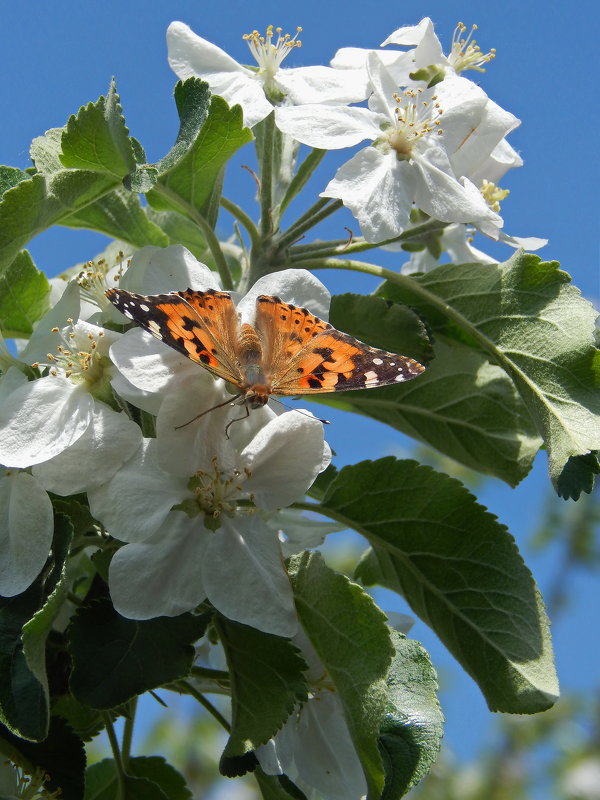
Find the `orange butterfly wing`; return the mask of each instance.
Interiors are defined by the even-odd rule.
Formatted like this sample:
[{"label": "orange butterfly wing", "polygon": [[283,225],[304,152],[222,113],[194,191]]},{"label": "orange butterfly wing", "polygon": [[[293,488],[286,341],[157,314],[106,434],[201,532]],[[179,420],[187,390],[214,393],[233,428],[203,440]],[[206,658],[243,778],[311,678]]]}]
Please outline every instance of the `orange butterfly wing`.
[{"label": "orange butterfly wing", "polygon": [[425,367],[413,359],[371,347],[349,335],[341,332],[313,315],[306,309],[283,303],[279,298],[261,295],[257,298],[256,317],[256,329],[263,345],[263,363],[265,372],[271,383],[271,393],[278,395],[291,395],[332,392],[376,387],[407,381],[422,373]]},{"label": "orange butterfly wing", "polygon": [[219,377],[239,387],[243,379],[239,355],[239,319],[232,300],[228,293],[212,290],[202,292],[189,289],[182,292],[149,296],[145,296],[114,288],[108,291],[107,296],[117,309],[154,336]]}]

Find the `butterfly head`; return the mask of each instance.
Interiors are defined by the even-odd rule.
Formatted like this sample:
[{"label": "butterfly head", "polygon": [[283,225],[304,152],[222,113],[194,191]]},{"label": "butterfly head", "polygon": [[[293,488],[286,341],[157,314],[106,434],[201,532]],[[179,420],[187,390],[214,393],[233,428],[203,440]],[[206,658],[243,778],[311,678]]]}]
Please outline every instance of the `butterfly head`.
[{"label": "butterfly head", "polygon": [[246,391],[244,398],[246,405],[252,409],[257,409],[265,406],[268,402],[271,392],[268,386],[259,384],[255,384]]}]

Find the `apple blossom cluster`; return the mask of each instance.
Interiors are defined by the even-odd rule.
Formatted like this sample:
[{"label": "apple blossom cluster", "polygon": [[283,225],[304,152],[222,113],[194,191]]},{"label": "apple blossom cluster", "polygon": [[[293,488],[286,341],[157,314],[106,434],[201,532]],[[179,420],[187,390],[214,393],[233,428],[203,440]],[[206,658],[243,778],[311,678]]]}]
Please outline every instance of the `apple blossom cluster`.
[{"label": "apple blossom cluster", "polygon": [[[94,293],[87,291],[87,310],[81,311],[80,285],[72,280],[54,307],[40,321],[28,345],[0,379],[1,462],[8,470],[0,485],[5,501],[0,592],[7,597],[26,590],[46,561],[53,532],[49,491],[62,497],[86,492],[93,516],[112,537],[128,544],[117,551],[110,564],[109,585],[114,607],[126,617],[140,619],[181,614],[200,605],[206,598],[229,618],[281,636],[293,636],[297,627],[290,585],[283,566],[277,511],[302,498],[316,477],[329,464],[331,453],[324,440],[322,424],[307,411],[262,408],[246,420],[242,410],[232,403],[194,420],[200,413],[228,400],[224,383],[137,327],[123,334],[103,326],[121,315],[103,296],[118,277],[119,285],[148,294],[191,287],[200,290],[219,287],[215,274],[182,247],[146,247],[108,272]],[[261,279],[237,304],[241,314],[251,314],[258,294],[276,294],[327,317],[329,295],[322,283],[306,271],[286,270]],[[155,416],[155,436],[148,438],[138,424],[114,402]],[[26,524],[36,536],[27,542],[20,534]],[[26,370],[35,370],[36,378],[28,381]]]},{"label": "apple blossom cluster", "polygon": [[[451,260],[495,262],[469,245],[475,230],[518,249],[536,250],[548,243],[544,238],[508,236],[503,230],[499,201],[509,193],[496,185],[510,168],[523,165],[522,159],[505,138],[521,121],[490,99],[479,85],[463,75],[469,70],[480,71],[495,55],[495,50],[483,54],[472,37],[476,25],[465,38],[465,25],[459,22],[454,34],[450,54],[445,56],[431,20],[425,17],[418,25],[398,28],[380,46],[398,45],[404,50],[341,48],[327,67],[282,68],[281,62],[299,42],[280,35],[274,44],[272,27],[263,38],[255,31],[246,37],[259,68],[243,67],[218,47],[192,32],[183,22],[173,22],[166,33],[171,67],[182,80],[194,75],[207,81],[214,92],[242,107],[245,123],[253,128],[273,111],[276,127],[292,141],[323,150],[349,149],[365,141],[370,143],[342,165],[321,193],[321,197],[340,199],[357,220],[366,242],[385,243],[411,228],[416,210],[420,211],[419,222],[430,217],[452,227],[450,238],[441,243]],[[426,251],[414,255],[405,267],[406,272],[425,271],[439,262]],[[367,100],[367,107],[355,104]]]},{"label": "apple blossom cluster", "polygon": [[[18,242],[6,272],[25,290],[21,317],[0,301],[2,331],[14,342],[0,344],[0,599],[16,634],[0,652],[15,677],[15,698],[0,684],[0,739],[6,722],[15,738],[44,744],[57,717],[74,729],[80,753],[90,734],[79,708],[90,712],[90,730],[108,729],[117,777],[101,764],[93,777],[105,793],[124,797],[132,779],[136,795],[154,777],[126,773],[132,729],[126,729],[121,754],[110,731],[115,715],[133,719],[136,695],[155,690],[230,695],[231,723],[203,697],[196,697],[231,734],[219,768],[230,777],[256,769],[264,795],[350,800],[402,796],[429,771],[440,745],[443,723],[434,668],[421,644],[404,636],[413,621],[382,613],[365,587],[378,584],[403,596],[481,686],[490,709],[531,714],[551,706],[558,693],[547,620],[536,587],[507,528],[457,480],[413,460],[385,456],[335,469],[322,421],[304,408],[289,408],[272,396],[283,384],[254,381],[267,405],[253,409],[218,374],[236,380],[225,358],[256,334],[243,329],[238,343],[217,310],[230,299],[211,293],[196,302],[206,317],[176,311],[182,298],[151,297],[172,292],[229,292],[241,322],[254,326],[257,301],[276,309],[259,319],[258,334],[281,345],[254,349],[243,364],[254,376],[281,362],[293,377],[280,394],[313,390],[316,399],[409,434],[451,459],[516,486],[545,443],[553,481],[565,497],[589,490],[592,452],[599,449],[583,363],[590,312],[552,263],[519,252],[503,265],[472,244],[476,232],[516,249],[539,249],[547,240],[505,234],[499,207],[509,193],[498,182],[523,161],[506,137],[521,123],[473,81],[494,58],[460,22],[445,55],[429,17],[416,25],[398,28],[376,48],[340,48],[328,66],[286,67],[283,61],[303,44],[274,26],[242,36],[257,66],[246,67],[178,21],[166,33],[181,127],[176,142],[159,162],[149,165],[140,142],[129,135],[116,87],[32,143],[30,171],[0,167],[8,187],[0,201],[11,223],[37,199],[29,239],[44,221],[106,232],[113,238],[103,256],[48,282]],[[244,144],[256,143],[257,221],[223,191],[226,163]],[[368,544],[348,578],[315,553],[329,534],[353,527]],[[360,271],[381,282],[370,295],[334,296],[328,325],[331,295],[311,269]],[[306,232],[345,206],[362,235],[305,241]],[[43,669],[50,629],[65,657],[58,700]],[[393,271],[353,257],[378,247],[409,254]],[[18,715],[25,680],[40,711],[35,731]],[[99,617],[123,652],[87,635],[85,626]],[[310,179],[319,196],[290,223],[287,218]],[[163,632],[171,647],[157,670],[145,669]],[[334,150],[349,150],[347,160],[334,171],[320,160]],[[138,312],[135,325],[110,302],[117,295]],[[420,367],[406,386],[397,361]],[[222,210],[234,219],[231,238],[221,236]],[[95,674],[88,647],[109,676]],[[583,332],[570,338],[572,317]],[[385,364],[396,368],[386,382]]]}]

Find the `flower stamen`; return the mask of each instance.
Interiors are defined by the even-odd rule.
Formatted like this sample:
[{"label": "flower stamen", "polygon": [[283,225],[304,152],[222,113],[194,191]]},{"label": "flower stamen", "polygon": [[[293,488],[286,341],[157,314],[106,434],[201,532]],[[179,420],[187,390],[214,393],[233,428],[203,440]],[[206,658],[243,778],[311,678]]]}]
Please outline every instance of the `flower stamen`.
[{"label": "flower stamen", "polygon": [[[256,29],[248,34],[244,34],[242,38],[247,42],[250,50],[259,66],[259,73],[262,73],[267,84],[272,81],[283,61],[292,50],[302,46],[302,42],[297,37],[303,28],[297,27],[296,33],[293,37],[289,34],[282,35],[282,28],[269,25],[263,37]],[[277,34],[277,40],[273,42],[274,33]]]},{"label": "flower stamen", "polygon": [[485,70],[482,65],[487,63],[496,57],[496,48],[492,48],[488,53],[483,53],[480,48],[472,37],[478,26],[474,24],[466,37],[464,35],[467,29],[463,22],[459,22],[456,27],[453,33],[451,49],[448,59],[450,63],[457,73],[469,69],[484,72]]},{"label": "flower stamen", "polygon": [[386,137],[389,144],[396,152],[399,159],[407,159],[411,156],[413,145],[420,139],[432,133],[439,135],[443,132],[441,128],[441,117],[443,110],[437,100],[437,96],[433,95],[429,100],[419,98],[424,89],[406,89],[402,94],[396,93],[392,97],[397,105],[394,109],[395,123],[386,133]]},{"label": "flower stamen", "polygon": [[483,179],[480,191],[490,209],[496,213],[500,213],[500,202],[506,198],[510,192],[510,190],[505,190],[498,187],[492,182]]}]

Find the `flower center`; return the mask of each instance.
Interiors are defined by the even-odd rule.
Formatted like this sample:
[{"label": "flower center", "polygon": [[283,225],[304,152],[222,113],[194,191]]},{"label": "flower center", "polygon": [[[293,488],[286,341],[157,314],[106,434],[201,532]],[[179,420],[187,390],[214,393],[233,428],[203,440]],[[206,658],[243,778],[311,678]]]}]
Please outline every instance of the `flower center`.
[{"label": "flower center", "polygon": [[492,182],[483,179],[480,191],[487,204],[492,211],[499,213],[500,211],[500,202],[506,198],[510,192],[510,190],[504,190],[497,186]]},{"label": "flower center", "polygon": [[253,502],[253,496],[244,490],[243,484],[251,475],[250,469],[245,468],[241,470],[235,469],[230,472],[226,472],[220,468],[216,455],[212,460],[212,472],[207,472],[199,469],[190,480],[189,487],[193,492],[196,505],[206,516],[216,520],[223,514],[230,516],[240,512],[238,505],[239,499],[248,499]]},{"label": "flower center", "polygon": [[[269,86],[273,84],[274,77],[283,61],[292,49],[302,47],[302,42],[296,38],[302,30],[300,26],[293,37],[289,34],[282,35],[280,26],[274,29],[273,25],[268,25],[265,36],[260,35],[257,29],[243,36],[259,66],[259,73],[263,79],[265,85]],[[277,34],[277,40],[273,41],[273,34]]]},{"label": "flower center", "polygon": [[477,29],[477,25],[472,25],[471,30],[465,38],[464,34],[467,29],[463,22],[459,22],[454,31],[452,39],[451,51],[449,55],[448,60],[457,73],[469,69],[484,72],[485,70],[482,65],[487,63],[496,57],[496,48],[492,48],[488,53],[483,53],[472,36]]},{"label": "flower center", "polygon": [[[98,350],[98,342],[92,333],[75,332],[72,319],[68,319],[69,327],[60,330],[57,326],[51,329],[53,333],[60,333],[60,342],[56,348],[56,352],[47,354],[47,362],[36,362],[30,366],[37,368],[43,366],[48,367],[50,375],[56,376],[61,375],[72,380],[77,383],[84,381],[90,384],[95,384],[102,378],[104,370]],[[98,338],[104,337],[104,332],[99,330]]]},{"label": "flower center", "polygon": [[[107,274],[111,268],[108,264],[105,259],[101,258],[97,262],[89,261],[77,276],[76,280],[80,287],[80,293],[82,298],[95,305],[103,311],[112,307],[110,300],[106,297],[106,292],[110,287],[107,278]],[[122,263],[124,259],[124,254],[120,251],[117,257],[117,263]],[[115,278],[117,282],[122,274],[124,268],[121,268]]]},{"label": "flower center", "polygon": [[396,152],[400,160],[410,159],[415,142],[432,133],[442,134],[440,117],[443,112],[437,100],[437,96],[433,95],[429,100],[420,97],[424,89],[406,89],[402,94],[394,93],[393,98],[397,105],[394,110],[395,122],[386,132],[386,139],[389,144]]}]

